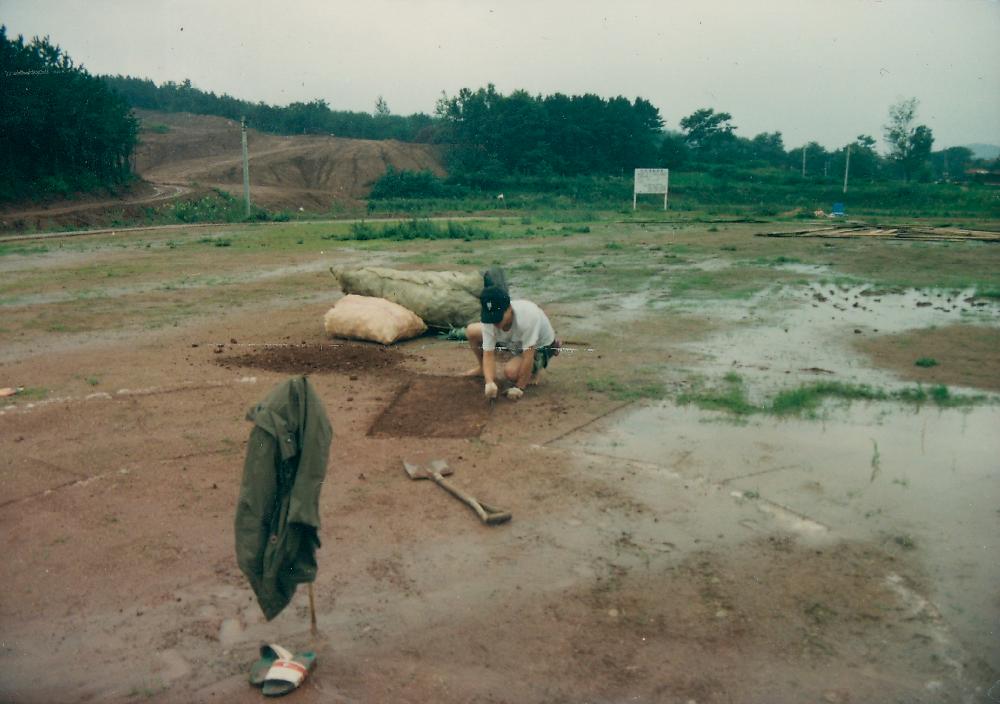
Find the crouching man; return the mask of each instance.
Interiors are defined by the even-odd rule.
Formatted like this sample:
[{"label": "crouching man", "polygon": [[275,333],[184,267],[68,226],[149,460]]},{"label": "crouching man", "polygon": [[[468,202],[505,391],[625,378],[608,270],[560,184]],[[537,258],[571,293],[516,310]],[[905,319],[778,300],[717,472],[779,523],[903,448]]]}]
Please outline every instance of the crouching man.
[{"label": "crouching man", "polygon": [[481,323],[470,323],[466,331],[470,346],[478,361],[478,366],[468,371],[468,375],[482,375],[485,382],[485,394],[488,399],[495,399],[500,391],[496,381],[496,350],[498,346],[510,350],[515,356],[504,365],[503,376],[513,385],[505,391],[508,398],[514,400],[521,398],[528,385],[535,381],[539,372],[548,366],[549,359],[558,354],[560,343],[556,340],[553,328],[548,318],[538,305],[526,300],[511,300],[502,287],[488,285],[481,293]]}]

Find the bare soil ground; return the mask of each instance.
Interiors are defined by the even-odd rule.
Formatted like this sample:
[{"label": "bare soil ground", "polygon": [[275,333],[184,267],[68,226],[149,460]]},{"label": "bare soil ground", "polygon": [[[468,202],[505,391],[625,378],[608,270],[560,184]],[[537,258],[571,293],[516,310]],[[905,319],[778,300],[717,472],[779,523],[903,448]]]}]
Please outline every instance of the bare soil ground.
[{"label": "bare soil ground", "polygon": [[[380,243],[389,250],[338,249],[317,234],[281,250],[280,233],[268,230],[273,251],[239,242],[263,235],[230,229],[228,249],[201,242],[202,230],[119,242],[113,236],[43,253],[6,254],[0,384],[26,387],[0,410],[0,700],[13,702],[255,702],[260,696],[245,681],[261,641],[318,652],[318,668],[292,698],[298,702],[981,702],[999,676],[983,623],[994,623],[1000,606],[982,515],[944,590],[921,527],[901,520],[883,535],[840,529],[832,518],[849,503],[814,470],[815,456],[788,456],[796,428],[749,429],[753,451],[727,450],[741,429],[699,415],[691,428],[661,423],[640,433],[648,454],[636,453],[616,424],[655,404],[627,392],[655,372],[672,388],[752,351],[764,297],[741,303],[690,298],[693,310],[663,310],[656,289],[628,289],[638,280],[631,258],[619,276],[615,257],[630,257],[645,263],[679,247],[701,278],[716,254],[704,258],[694,248],[708,234],[641,233],[628,248],[607,249],[605,234],[467,245],[482,251],[456,252],[454,243]],[[422,337],[391,348],[325,340],[321,316],[340,295],[327,273],[329,263],[495,257],[502,245],[513,279],[546,307],[567,339],[585,341],[557,358],[520,402],[500,399],[491,410],[475,380],[460,377],[472,357],[463,343]],[[231,529],[249,426],[245,412],[288,374],[309,372],[335,427],[328,474],[321,498],[323,547],[315,587],[321,637],[311,638],[304,589],[276,620],[266,623],[235,561]],[[446,458],[463,490],[514,513],[513,522],[487,528],[452,496],[405,475],[401,462]],[[874,490],[904,492],[902,471],[885,440],[872,459],[869,432],[860,430],[861,467],[826,449],[832,467],[887,477]],[[987,505],[995,497],[994,470],[976,465],[978,482],[956,480],[941,496],[970,492]],[[951,532],[975,517],[931,516],[927,535]],[[785,377],[809,365],[788,349],[769,371]],[[808,246],[755,241],[745,230],[725,236],[739,247]],[[777,302],[813,314],[811,290]],[[559,271],[517,270],[548,251],[547,265]],[[604,257],[603,271],[583,276],[574,267]],[[855,323],[822,316],[850,341]],[[903,492],[870,507],[888,511],[908,499]],[[976,593],[978,610],[962,615],[963,592]],[[790,488],[770,490],[758,482],[785,475]],[[655,270],[678,276],[673,259]]]},{"label": "bare soil ground", "polygon": [[[331,136],[281,136],[248,130],[248,148],[252,196],[255,202],[269,209],[299,209],[327,212],[332,202],[354,202],[366,196],[372,184],[391,166],[401,170],[428,170],[440,175],[444,173],[438,149],[434,146],[399,142],[350,139]],[[241,197],[243,185],[240,128],[238,123],[221,118],[180,113],[136,111],[146,128],[142,134],[142,141],[136,152],[136,172],[152,183],[189,185],[194,182],[206,187],[216,187]],[[167,129],[163,133],[149,130],[150,125],[164,125]]]},{"label": "bare soil ground", "polygon": [[[104,225],[116,219],[142,219],[143,209],[179,197],[201,197],[215,187],[242,199],[243,189],[241,132],[239,123],[220,117],[136,110],[143,128],[134,158],[134,171],[143,180],[115,197],[88,197],[39,205],[11,206],[0,209],[0,232]],[[328,212],[334,203],[356,205],[366,196],[374,182],[391,166],[399,170],[426,171],[444,175],[440,152],[436,146],[400,142],[351,139],[332,136],[281,136],[251,130],[247,130],[252,200],[258,205],[276,211]]]},{"label": "bare soil ground", "polygon": [[[945,327],[915,330],[859,341],[858,345],[878,366],[890,368],[904,378],[927,384],[955,385],[1000,392],[1000,329],[966,325],[952,325]],[[919,366],[915,363],[920,359],[931,360],[935,363],[929,366]]]}]

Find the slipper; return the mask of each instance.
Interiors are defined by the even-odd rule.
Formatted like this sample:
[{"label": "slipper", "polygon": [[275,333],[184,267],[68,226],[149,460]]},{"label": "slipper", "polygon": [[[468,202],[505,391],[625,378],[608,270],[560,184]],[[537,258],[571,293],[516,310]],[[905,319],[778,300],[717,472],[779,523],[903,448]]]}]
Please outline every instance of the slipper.
[{"label": "slipper", "polygon": [[293,659],[276,659],[267,673],[262,688],[263,695],[273,697],[285,695],[299,687],[306,678],[307,674],[314,668],[316,661],[316,655],[313,651],[297,653]]},{"label": "slipper", "polygon": [[252,665],[249,678],[250,684],[257,687],[261,687],[265,680],[268,672],[276,660],[282,659],[289,660],[293,659],[291,652],[279,645],[275,644],[265,644],[260,647],[261,658]]}]

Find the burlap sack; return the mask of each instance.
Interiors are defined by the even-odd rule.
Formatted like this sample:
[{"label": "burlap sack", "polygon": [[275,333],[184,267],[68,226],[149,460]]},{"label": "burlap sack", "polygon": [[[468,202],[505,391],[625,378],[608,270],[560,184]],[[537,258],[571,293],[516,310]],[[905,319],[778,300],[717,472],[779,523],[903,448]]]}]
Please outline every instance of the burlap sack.
[{"label": "burlap sack", "polygon": [[480,313],[479,295],[483,287],[483,275],[477,272],[466,273],[451,271],[404,271],[378,267],[366,267],[352,270],[331,270],[344,293],[378,297],[397,303],[414,312],[429,326],[440,328],[463,327],[470,322],[478,321]]},{"label": "burlap sack", "polygon": [[327,333],[332,336],[353,339],[372,341],[388,345],[400,340],[415,337],[425,332],[428,328],[417,315],[402,306],[382,298],[348,295],[339,301],[324,315],[324,327]]}]

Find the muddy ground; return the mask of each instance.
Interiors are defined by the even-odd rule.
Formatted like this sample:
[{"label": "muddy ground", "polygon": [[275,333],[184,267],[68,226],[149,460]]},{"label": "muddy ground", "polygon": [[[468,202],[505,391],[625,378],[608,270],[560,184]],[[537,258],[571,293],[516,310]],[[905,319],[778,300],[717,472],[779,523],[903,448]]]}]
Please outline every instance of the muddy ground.
[{"label": "muddy ground", "polygon": [[[319,667],[289,702],[981,702],[997,696],[1000,607],[997,408],[990,393],[1000,370],[991,349],[1000,310],[982,291],[964,292],[952,310],[935,310],[936,291],[995,276],[1000,250],[853,242],[837,247],[755,238],[752,226],[644,228],[591,222],[588,234],[564,235],[564,224],[534,224],[532,236],[482,243],[337,243],[330,227],[240,228],[94,237],[4,253],[0,293],[0,385],[25,387],[0,408],[4,488],[0,501],[0,538],[8,558],[0,569],[0,700],[16,702],[232,702],[258,700],[245,678],[261,641],[317,651]],[[544,306],[569,346],[522,401],[487,406],[476,383],[458,376],[472,360],[463,343],[426,336],[390,348],[325,339],[321,316],[340,295],[327,271],[332,262],[471,269],[493,261],[507,264],[513,288]],[[231,529],[249,426],[244,413],[275,384],[295,373],[309,373],[325,404],[335,432],[321,506],[323,520],[316,595],[320,637],[310,636],[305,589],[275,621],[265,623],[233,555]],[[751,401],[818,379],[906,389],[915,359],[935,357],[952,395],[981,395],[982,400],[962,408],[834,401],[814,417],[734,416],[679,403],[686,392],[739,378]],[[407,479],[401,461],[423,461],[447,459],[462,489],[514,515],[509,524],[490,528],[434,484]]]}]

